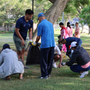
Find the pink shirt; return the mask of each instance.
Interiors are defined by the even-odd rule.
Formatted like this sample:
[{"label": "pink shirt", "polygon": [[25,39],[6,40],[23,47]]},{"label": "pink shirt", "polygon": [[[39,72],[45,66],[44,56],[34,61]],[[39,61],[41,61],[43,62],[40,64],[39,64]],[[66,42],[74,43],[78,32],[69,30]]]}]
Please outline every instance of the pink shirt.
[{"label": "pink shirt", "polygon": [[90,60],[87,64],[80,66],[83,68],[88,68],[90,65]]},{"label": "pink shirt", "polygon": [[80,38],[80,31],[79,27],[76,27],[75,31],[75,35],[79,38]]},{"label": "pink shirt", "polygon": [[73,33],[73,32],[72,28],[67,27],[67,29],[66,27],[69,37],[72,37]]}]

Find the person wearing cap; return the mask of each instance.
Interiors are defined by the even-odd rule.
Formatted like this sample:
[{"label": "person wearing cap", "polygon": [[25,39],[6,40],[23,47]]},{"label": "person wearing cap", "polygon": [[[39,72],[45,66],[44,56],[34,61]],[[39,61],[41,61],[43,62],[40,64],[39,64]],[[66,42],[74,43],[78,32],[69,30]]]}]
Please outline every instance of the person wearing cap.
[{"label": "person wearing cap", "polygon": [[26,44],[26,40],[28,29],[29,31],[29,38],[31,43],[32,41],[32,31],[33,25],[33,21],[31,20],[33,15],[33,11],[29,9],[28,8],[25,12],[25,16],[22,17],[17,20],[14,33],[13,38],[15,45],[17,50],[18,58],[23,60],[24,63],[24,55]]},{"label": "person wearing cap", "polygon": [[80,30],[78,24],[78,22],[76,22],[75,25],[76,26],[75,30],[74,37],[80,38]]},{"label": "person wearing cap", "polygon": [[19,74],[19,79],[23,79],[24,67],[22,61],[19,61],[18,58],[17,53],[11,49],[10,48],[9,44],[4,44],[2,50],[1,54],[0,55],[0,77],[6,79],[6,80],[10,80],[12,78],[10,76],[14,74],[18,74],[17,73]]},{"label": "person wearing cap", "polygon": [[41,71],[41,75],[40,79],[48,79],[48,78],[51,74],[52,69],[52,65],[54,56],[54,49],[55,45],[54,36],[54,31],[52,23],[45,19],[45,14],[44,13],[40,13],[39,12],[38,17],[39,22],[37,35],[36,40],[34,43],[34,44],[38,42],[40,39],[41,37],[41,44],[40,49],[41,47],[40,53],[41,51],[41,56],[40,59],[41,57],[40,63]]},{"label": "person wearing cap", "polygon": [[73,37],[69,37],[65,39],[61,38],[60,37],[59,42],[63,43],[61,44],[66,44],[67,51],[66,54],[67,56],[71,57],[70,48],[72,42],[75,41],[77,42],[80,47],[82,44],[82,40],[79,38]]},{"label": "person wearing cap", "polygon": [[[71,43],[71,49],[75,51],[73,53],[72,56],[69,62],[63,62],[62,65],[67,65],[70,66],[70,68],[74,72],[80,73],[81,75],[80,75],[80,78],[82,78],[89,73],[88,70],[90,70],[90,58],[89,55],[87,52],[83,47],[78,46],[77,42],[74,41],[74,42]],[[76,64],[74,64],[75,62]],[[74,64],[74,65],[73,64]]]}]

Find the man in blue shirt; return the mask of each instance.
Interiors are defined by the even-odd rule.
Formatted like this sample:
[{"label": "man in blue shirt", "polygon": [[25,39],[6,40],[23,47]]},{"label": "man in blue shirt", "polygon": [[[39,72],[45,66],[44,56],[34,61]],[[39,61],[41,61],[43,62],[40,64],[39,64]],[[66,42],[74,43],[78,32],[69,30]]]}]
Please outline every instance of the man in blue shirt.
[{"label": "man in blue shirt", "polygon": [[17,50],[18,58],[23,60],[24,62],[24,55],[26,43],[27,32],[29,29],[29,37],[31,42],[32,40],[32,35],[33,21],[31,19],[33,15],[33,11],[29,9],[28,8],[25,12],[25,16],[22,17],[18,19],[16,23],[15,30],[13,37],[14,42]]},{"label": "man in blue shirt", "polygon": [[74,41],[76,41],[80,47],[82,43],[82,40],[79,38],[73,37],[69,37],[65,39],[61,38],[60,38],[59,42],[63,43],[61,44],[66,44],[67,51],[66,54],[67,55],[70,57],[69,55],[69,51],[71,43]]},{"label": "man in blue shirt", "polygon": [[54,49],[55,45],[54,36],[54,31],[52,23],[46,20],[45,17],[44,13],[39,13],[38,16],[39,22],[40,22],[38,26],[38,30],[37,37],[35,42],[36,44],[39,40],[41,36],[41,47],[40,45],[41,51],[41,58],[40,62],[41,72],[41,77],[39,78],[44,79],[48,79],[48,78],[51,74],[52,68],[52,64],[54,56]]}]

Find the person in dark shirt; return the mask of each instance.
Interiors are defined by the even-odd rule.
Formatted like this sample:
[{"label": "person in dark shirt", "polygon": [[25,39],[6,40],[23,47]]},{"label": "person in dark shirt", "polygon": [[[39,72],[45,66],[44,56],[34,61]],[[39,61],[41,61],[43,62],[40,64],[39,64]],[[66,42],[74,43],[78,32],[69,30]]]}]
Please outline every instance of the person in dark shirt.
[{"label": "person in dark shirt", "polygon": [[[78,46],[77,42],[74,41],[74,42],[71,43],[71,49],[75,51],[73,52],[72,56],[69,62],[63,62],[62,65],[67,65],[70,66],[70,68],[73,72],[77,72],[81,74],[80,78],[83,78],[86,75],[88,74],[88,70],[90,70],[90,58],[89,55],[87,52],[83,47]],[[74,63],[76,63],[75,65]],[[73,64],[74,64],[74,65]]]},{"label": "person in dark shirt", "polygon": [[14,42],[17,50],[18,58],[23,60],[24,62],[24,55],[26,43],[27,32],[29,29],[29,38],[31,42],[32,40],[32,35],[33,21],[31,19],[33,15],[33,11],[29,9],[28,8],[25,12],[25,16],[22,17],[18,19],[16,23],[15,30],[13,37]]},{"label": "person in dark shirt", "polygon": [[76,41],[80,47],[82,44],[82,40],[79,38],[73,37],[69,37],[65,39],[61,38],[60,37],[59,42],[63,43],[61,44],[66,44],[67,51],[66,54],[67,56],[71,57],[69,53],[70,50],[70,46],[73,41]]}]

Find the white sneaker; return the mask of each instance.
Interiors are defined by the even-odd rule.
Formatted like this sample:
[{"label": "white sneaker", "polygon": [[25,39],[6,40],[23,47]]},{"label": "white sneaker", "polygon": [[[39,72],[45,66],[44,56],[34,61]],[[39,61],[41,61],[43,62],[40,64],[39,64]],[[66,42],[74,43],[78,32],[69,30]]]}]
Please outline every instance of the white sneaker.
[{"label": "white sneaker", "polygon": [[53,67],[56,68],[57,68],[56,62],[53,62]]},{"label": "white sneaker", "polygon": [[90,72],[87,71],[83,71],[85,72],[81,73],[81,77],[80,75],[79,78],[82,78]]}]

